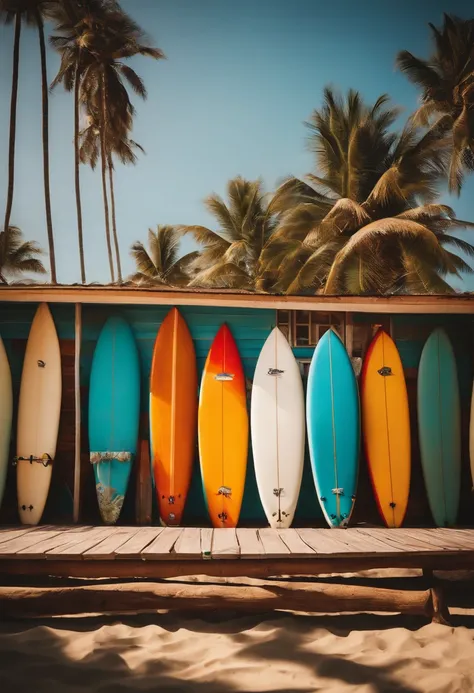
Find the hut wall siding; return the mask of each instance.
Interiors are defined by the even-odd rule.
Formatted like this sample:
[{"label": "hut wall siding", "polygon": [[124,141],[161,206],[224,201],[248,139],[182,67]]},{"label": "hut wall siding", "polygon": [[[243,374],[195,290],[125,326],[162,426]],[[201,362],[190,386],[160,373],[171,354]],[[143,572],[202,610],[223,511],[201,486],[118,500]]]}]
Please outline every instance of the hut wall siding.
[{"label": "hut wall siding", "polygon": [[[460,521],[469,522],[471,504],[468,447],[469,411],[473,371],[472,316],[394,315],[392,319],[393,332],[407,376],[412,421],[413,463],[412,489],[407,519],[408,523],[431,522],[421,471],[416,428],[416,375],[424,340],[435,326],[445,326],[453,341],[457,361],[463,414],[463,494]],[[155,336],[170,307],[156,306],[115,306],[83,305],[83,334],[81,355],[82,429],[83,460],[82,465],[83,502],[81,520],[91,522],[99,522],[92,470],[88,462],[87,441],[87,397],[92,359],[97,338],[107,317],[113,314],[121,315],[130,323],[136,338],[142,366],[142,421],[147,422],[148,398],[148,381]],[[63,403],[57,459],[51,492],[44,519],[48,521],[68,520],[72,515],[72,498],[74,459],[74,305],[52,305],[51,308],[60,340],[63,360]],[[275,310],[235,309],[187,306],[180,308],[194,339],[198,368],[200,374],[213,339],[222,322],[228,323],[237,342],[247,376],[251,381],[262,345],[276,322]],[[15,398],[17,402],[25,345],[36,308],[35,304],[5,304],[0,304],[0,331],[10,360]],[[314,489],[308,455],[306,454],[303,481],[296,517],[297,522],[318,524],[323,520]],[[266,523],[258,496],[250,447],[246,486],[241,518],[242,524]],[[354,521],[380,522],[368,479],[365,461],[361,458],[361,472]],[[191,523],[206,522],[206,513],[199,470],[197,453],[185,521]],[[16,510],[14,473],[10,470],[5,500],[0,511],[0,521],[16,522]],[[354,325],[385,324],[387,316],[371,314],[354,314]],[[134,522],[134,475],[122,516],[123,522]],[[315,350],[311,347],[298,347],[293,350],[298,359],[309,360]]]}]

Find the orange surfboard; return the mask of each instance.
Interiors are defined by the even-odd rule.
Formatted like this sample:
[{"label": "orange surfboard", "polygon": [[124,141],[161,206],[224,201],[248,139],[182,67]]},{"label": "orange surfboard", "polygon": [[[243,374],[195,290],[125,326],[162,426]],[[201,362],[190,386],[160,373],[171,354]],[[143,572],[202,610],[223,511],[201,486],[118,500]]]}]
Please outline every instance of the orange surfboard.
[{"label": "orange surfboard", "polygon": [[200,395],[198,423],[200,461],[204,493],[210,518],[214,527],[237,527],[243,496],[246,473],[248,446],[248,420],[245,379],[242,364],[236,344],[228,327],[225,323],[219,330],[210,349],[203,372]]},{"label": "orange surfboard", "polygon": [[401,527],[407,508],[410,487],[411,455],[409,409],[407,392],[402,363],[395,343],[387,333],[380,329],[372,340],[365,358],[361,378],[362,423],[365,451],[372,483],[380,514],[388,527]]},{"label": "orange surfboard", "polygon": [[167,315],[160,328],[155,342],[152,360],[150,383],[150,433],[154,476],[160,516],[164,525],[180,525],[191,478],[195,451],[197,419],[197,374],[194,344],[185,321],[177,309],[173,308]]}]

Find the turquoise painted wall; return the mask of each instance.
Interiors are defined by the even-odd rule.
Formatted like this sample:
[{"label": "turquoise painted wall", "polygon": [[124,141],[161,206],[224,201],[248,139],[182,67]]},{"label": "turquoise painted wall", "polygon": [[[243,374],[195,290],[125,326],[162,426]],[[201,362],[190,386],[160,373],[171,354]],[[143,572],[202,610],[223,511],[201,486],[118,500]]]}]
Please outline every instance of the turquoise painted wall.
[{"label": "turquoise painted wall", "polygon": [[[181,311],[187,322],[195,343],[198,366],[200,373],[213,338],[222,322],[227,322],[236,340],[248,379],[252,379],[257,359],[262,345],[276,322],[276,314],[274,310],[230,309],[203,307],[182,307]],[[136,337],[141,358],[142,378],[142,408],[145,413],[148,407],[148,382],[153,346],[157,332],[169,308],[158,306],[110,306],[84,305],[83,310],[83,337],[81,363],[81,384],[88,388],[92,358],[99,332],[107,317],[112,314],[121,314],[130,324]],[[447,329],[455,346],[464,412],[468,411],[473,373],[471,340],[472,318],[468,316],[400,316],[393,317],[397,345],[406,368],[417,368],[424,341],[424,334],[428,334],[433,327],[441,325]],[[11,366],[15,391],[17,396],[22,366],[22,354],[14,340],[27,340],[36,305],[30,304],[0,304],[0,334],[4,340]],[[264,523],[265,519],[256,488],[252,456],[249,450],[247,479],[241,517],[241,523]],[[314,488],[307,455],[302,487],[295,521],[309,521],[322,518]],[[206,515],[200,480],[198,460],[196,456],[193,479],[186,514],[186,521],[203,521]],[[56,305],[51,308],[60,339],[74,339],[74,306]],[[133,497],[130,493],[124,509],[124,521],[134,521]],[[313,348],[299,348],[294,350],[296,357],[310,359]],[[398,339],[397,332],[404,328],[413,329],[419,334]],[[354,315],[355,322],[374,323],[374,315]],[[87,421],[86,410],[82,420]]]}]

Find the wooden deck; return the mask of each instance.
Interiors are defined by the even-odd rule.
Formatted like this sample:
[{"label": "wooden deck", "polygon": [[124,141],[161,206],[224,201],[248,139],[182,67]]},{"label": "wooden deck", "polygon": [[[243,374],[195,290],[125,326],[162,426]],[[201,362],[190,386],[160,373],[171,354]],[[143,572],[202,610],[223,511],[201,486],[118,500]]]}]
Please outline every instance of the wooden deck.
[{"label": "wooden deck", "polygon": [[159,578],[192,575],[265,577],[279,575],[311,575],[357,571],[373,568],[414,568],[446,570],[474,569],[474,529],[429,529],[409,528],[393,529],[358,527],[346,529],[235,529],[132,527],[39,526],[35,528],[13,527],[0,528],[0,575],[48,575],[78,577]]}]

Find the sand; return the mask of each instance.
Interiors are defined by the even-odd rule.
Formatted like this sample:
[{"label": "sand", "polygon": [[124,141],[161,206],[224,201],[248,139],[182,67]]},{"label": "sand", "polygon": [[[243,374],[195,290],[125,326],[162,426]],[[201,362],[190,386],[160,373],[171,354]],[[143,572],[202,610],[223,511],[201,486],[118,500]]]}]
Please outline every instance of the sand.
[{"label": "sand", "polygon": [[47,692],[134,693],[140,691],[215,693],[239,691],[354,693],[384,693],[392,691],[442,693],[474,692],[474,610],[452,609],[453,627],[428,624],[423,619],[377,614],[322,616],[276,612],[249,616],[211,614],[206,618],[188,613],[161,613],[144,616],[116,617],[94,616],[0,623],[0,693]]}]

